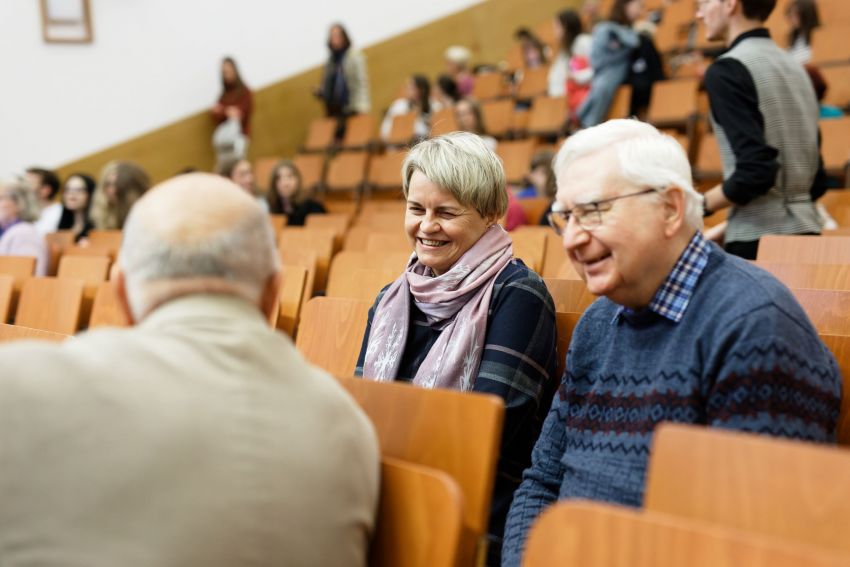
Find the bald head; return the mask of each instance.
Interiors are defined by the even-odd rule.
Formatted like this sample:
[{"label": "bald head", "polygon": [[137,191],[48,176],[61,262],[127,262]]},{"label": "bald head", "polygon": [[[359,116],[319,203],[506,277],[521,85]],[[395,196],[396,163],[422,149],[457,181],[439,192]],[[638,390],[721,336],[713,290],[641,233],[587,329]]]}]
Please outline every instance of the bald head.
[{"label": "bald head", "polygon": [[159,305],[175,297],[195,293],[222,293],[236,295],[260,305],[265,288],[276,275],[279,269],[272,228],[265,213],[254,200],[231,181],[211,174],[195,173],[173,178],[156,186],[135,204],[125,225],[119,266],[126,283],[127,300],[134,320],[139,320]]}]

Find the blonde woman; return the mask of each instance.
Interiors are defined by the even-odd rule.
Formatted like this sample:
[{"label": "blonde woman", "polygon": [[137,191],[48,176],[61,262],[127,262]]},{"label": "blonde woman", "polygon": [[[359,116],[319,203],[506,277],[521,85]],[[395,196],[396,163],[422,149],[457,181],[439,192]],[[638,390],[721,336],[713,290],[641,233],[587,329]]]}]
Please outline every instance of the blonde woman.
[{"label": "blonde woman", "polygon": [[125,161],[114,161],[107,164],[102,171],[99,184],[95,191],[91,211],[91,218],[95,228],[99,230],[121,230],[132,206],[150,187],[150,181],[146,172],[134,163]]}]

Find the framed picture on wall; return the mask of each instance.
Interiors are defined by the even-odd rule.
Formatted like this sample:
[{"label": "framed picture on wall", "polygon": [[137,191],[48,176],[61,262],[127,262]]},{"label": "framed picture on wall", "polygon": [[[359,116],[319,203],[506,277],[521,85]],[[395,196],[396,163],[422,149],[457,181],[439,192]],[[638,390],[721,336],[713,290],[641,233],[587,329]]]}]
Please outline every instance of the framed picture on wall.
[{"label": "framed picture on wall", "polygon": [[48,43],[92,43],[93,37],[89,0],[40,0],[41,7],[42,27],[44,41]]}]

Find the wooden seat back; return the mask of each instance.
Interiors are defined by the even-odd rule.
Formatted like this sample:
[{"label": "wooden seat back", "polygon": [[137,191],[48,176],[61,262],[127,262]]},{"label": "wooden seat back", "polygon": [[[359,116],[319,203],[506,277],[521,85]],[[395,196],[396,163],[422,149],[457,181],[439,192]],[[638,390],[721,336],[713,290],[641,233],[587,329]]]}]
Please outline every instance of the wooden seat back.
[{"label": "wooden seat back", "polygon": [[791,288],[792,293],[800,304],[818,332],[828,334],[850,335],[850,291],[838,290],[808,289]]},{"label": "wooden seat back", "polygon": [[117,256],[121,246],[122,238],[122,232],[119,230],[91,230],[88,235],[88,240],[91,247],[98,248],[105,248],[113,259]]},{"label": "wooden seat back", "polygon": [[83,328],[88,324],[97,288],[100,284],[108,279],[111,260],[106,256],[65,256],[60,262],[57,273],[57,278],[71,278],[78,279],[84,282],[84,291],[81,305],[80,324]]},{"label": "wooden seat back", "polygon": [[352,221],[351,215],[344,213],[314,213],[307,215],[304,226],[309,229],[329,230],[334,233],[334,250],[341,250],[344,237]]},{"label": "wooden seat back", "polygon": [[850,291],[850,264],[813,264],[770,262],[755,261],[756,265],[772,274],[789,288],[835,290]]},{"label": "wooden seat back", "polygon": [[318,260],[317,252],[313,250],[301,249],[294,247],[290,247],[286,249],[279,249],[279,254],[282,266],[298,266],[303,267],[306,271],[301,307],[313,296]]},{"label": "wooden seat back", "polygon": [[[819,125],[822,138],[821,147],[821,154],[827,173],[834,174],[842,173],[850,160],[850,117],[845,117],[827,120],[820,120]],[[847,45],[850,46],[850,41],[846,41]]]},{"label": "wooden seat back", "polygon": [[15,317],[16,325],[69,335],[76,333],[80,326],[81,307],[85,283],[81,279],[42,277],[28,279],[23,284],[21,291],[19,304]]},{"label": "wooden seat back", "polygon": [[462,526],[463,498],[458,483],[443,471],[384,456],[381,461],[381,494],[374,537],[370,549],[369,567],[395,567],[401,565],[412,567],[455,567],[458,556]]},{"label": "wooden seat back", "polygon": [[369,165],[369,172],[367,178],[368,184],[373,188],[382,190],[391,189],[400,190],[402,186],[401,170],[403,161],[408,153],[405,151],[389,151],[381,156],[373,156]]},{"label": "wooden seat back", "polygon": [[376,253],[405,253],[409,255],[412,251],[412,247],[408,239],[406,234],[399,232],[374,232],[368,235],[366,243],[366,251]]},{"label": "wooden seat back", "polygon": [[698,180],[711,180],[718,181],[722,179],[723,173],[722,164],[719,147],[717,142],[716,137],[713,133],[703,134],[701,138],[695,166],[694,175]]},{"label": "wooden seat back", "polygon": [[608,111],[607,119],[625,118],[629,117],[632,92],[632,89],[630,85],[621,85],[617,90]]},{"label": "wooden seat back", "polygon": [[264,192],[269,190],[272,176],[273,175],[275,166],[282,158],[278,156],[267,156],[256,158],[253,163],[253,168],[255,183],[256,186]]},{"label": "wooden seat back", "polygon": [[652,90],[652,95],[647,117],[648,121],[657,126],[683,126],[697,114],[698,110],[697,96],[699,88],[699,79],[693,78],[683,78],[654,82]]},{"label": "wooden seat back", "polygon": [[817,28],[813,31],[811,43],[812,47],[811,65],[820,66],[827,64],[847,63],[850,59],[850,42],[846,41],[850,34],[850,23],[843,25],[838,24],[822,26]]},{"label": "wooden seat back", "polygon": [[558,567],[566,565],[581,565],[587,567],[676,567],[684,565],[695,567],[732,567],[745,565],[749,567],[828,567],[846,563],[847,558],[810,546],[796,544],[708,523],[682,519],[668,514],[641,511],[599,503],[580,501],[564,501],[551,506],[532,527],[523,563],[525,567]]},{"label": "wooden seat back", "polygon": [[757,255],[757,261],[762,262],[799,263],[816,264],[850,264],[850,237],[833,236],[829,237],[807,236],[766,235],[760,239]]},{"label": "wooden seat back", "polygon": [[497,137],[504,137],[511,131],[515,102],[511,99],[502,99],[498,100],[491,100],[484,102],[480,105],[482,120],[485,129],[488,134]]},{"label": "wooden seat back", "polygon": [[338,120],[332,116],[325,118],[318,118],[311,121],[308,130],[306,141],[305,139],[304,150],[311,152],[318,152],[328,150],[334,143]]},{"label": "wooden seat back", "polygon": [[322,184],[324,178],[325,158],[324,154],[300,154],[293,157],[293,162],[298,170],[301,177],[301,185],[303,189],[309,192],[314,190]]},{"label": "wooden seat back", "polygon": [[431,116],[431,127],[430,136],[434,137],[452,132],[458,131],[459,127],[454,114],[454,108],[448,107],[433,112]]},{"label": "wooden seat back", "polygon": [[0,324],[0,343],[9,341],[26,340],[43,340],[57,342],[61,342],[70,337],[69,335],[15,325],[7,324]]},{"label": "wooden seat back", "polygon": [[548,88],[548,80],[549,66],[541,66],[533,69],[525,69],[516,91],[516,98],[520,100],[526,100],[545,95]]},{"label": "wooden seat back", "polygon": [[360,188],[364,184],[369,155],[364,151],[353,151],[351,152],[344,152],[339,154],[330,160],[328,167],[325,183],[326,188],[328,192],[341,192],[350,191],[356,193]]},{"label": "wooden seat back", "polygon": [[823,100],[824,104],[836,106],[844,108],[850,106],[850,63],[847,64],[825,67],[820,70],[828,87]]},{"label": "wooden seat back", "polygon": [[528,268],[540,274],[545,254],[546,238],[544,233],[537,231],[515,231],[509,234],[512,241],[514,257],[522,260]]},{"label": "wooden seat back", "polygon": [[0,324],[4,324],[10,320],[14,282],[13,276],[5,274],[0,274]]},{"label": "wooden seat back", "polygon": [[850,521],[850,452],[833,447],[718,429],[667,423],[655,428],[644,502],[646,509],[724,525],[732,528],[850,553],[850,538],[846,537],[846,527]]},{"label": "wooden seat back", "polygon": [[347,149],[366,148],[373,142],[375,129],[375,119],[373,114],[357,114],[352,116],[347,119],[345,132],[342,144],[342,147]]},{"label": "wooden seat back", "polygon": [[418,117],[418,112],[409,112],[393,117],[390,131],[385,141],[388,145],[399,146],[403,146],[409,144],[414,137],[415,123]]},{"label": "wooden seat back", "polygon": [[565,96],[555,97],[539,96],[533,101],[528,120],[527,129],[530,134],[537,135],[551,135],[559,133],[564,125],[567,118],[567,104]]},{"label": "wooden seat back", "polygon": [[114,281],[107,281],[99,284],[95,297],[89,324],[90,329],[103,326],[118,327],[125,327],[129,326],[129,322],[119,306],[116,294]]},{"label": "wooden seat back", "polygon": [[282,280],[278,300],[278,313],[276,327],[294,339],[300,314],[301,307],[304,301],[304,292],[307,279],[307,268],[295,265],[284,266],[281,268]]},{"label": "wooden seat back", "polygon": [[836,439],[839,445],[846,446],[850,446],[850,398],[847,394],[850,390],[850,335],[840,335],[820,333],[820,338],[830,350],[834,356],[838,365],[840,373],[842,377],[843,389],[839,419],[836,430]]},{"label": "wooden seat back", "polygon": [[316,269],[314,291],[324,291],[327,280],[327,276],[330,260],[335,251],[336,238],[334,231],[325,229],[313,229],[305,227],[286,227],[281,232],[278,245],[282,255],[286,251],[294,249],[315,251],[316,255]]},{"label": "wooden seat back", "polygon": [[328,279],[328,295],[333,286],[339,286],[342,281],[351,281],[353,272],[359,269],[382,270],[394,271],[394,275],[389,281],[399,276],[406,267],[410,254],[402,252],[379,254],[363,251],[344,250],[333,257],[331,264]]},{"label": "wooden seat back", "polygon": [[535,148],[535,140],[520,140],[518,141],[502,141],[497,144],[496,152],[502,161],[504,167],[506,178],[509,183],[520,183],[529,171],[531,161]]},{"label": "wooden seat back", "polygon": [[371,301],[324,297],[315,297],[307,302],[302,308],[295,345],[308,361],[336,376],[353,376],[366,327],[368,311],[371,306]]},{"label": "wooden seat back", "polygon": [[[378,221],[374,221],[377,226],[372,226],[368,224],[363,224],[357,225],[348,230],[345,237],[343,245],[343,251],[366,251],[370,236],[379,233],[395,237],[403,231],[402,221],[397,218],[393,220],[392,225],[385,224],[381,226]],[[367,223],[372,221],[359,220],[360,223]]]},{"label": "wooden seat back", "polygon": [[66,248],[74,245],[75,234],[70,230],[59,230],[45,235],[45,240],[47,244],[49,253],[49,259],[47,273],[48,276],[54,276],[57,272],[60,260]]},{"label": "wooden seat back", "polygon": [[363,300],[373,302],[382,288],[399,277],[401,270],[388,268],[357,268],[340,277],[329,280],[326,297],[338,297]]},{"label": "wooden seat back", "polygon": [[472,97],[479,101],[484,101],[504,97],[507,93],[507,87],[501,73],[495,72],[489,73],[480,73],[475,76],[475,81],[473,86]]},{"label": "wooden seat back", "polygon": [[[367,414],[375,426],[383,455],[405,460],[444,471],[456,481],[462,490],[464,501],[464,523],[466,535],[463,555],[469,557],[474,554],[475,542],[486,534],[502,429],[504,410],[503,400],[495,396],[441,389],[430,390],[395,382],[378,382],[366,379],[342,378],[341,382]],[[458,564],[471,565],[467,560]]]}]

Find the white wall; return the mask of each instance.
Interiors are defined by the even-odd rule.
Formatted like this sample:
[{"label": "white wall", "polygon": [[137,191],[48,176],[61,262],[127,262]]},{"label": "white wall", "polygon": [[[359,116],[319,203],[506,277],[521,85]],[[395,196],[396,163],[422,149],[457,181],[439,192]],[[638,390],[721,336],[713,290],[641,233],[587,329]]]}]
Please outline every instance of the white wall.
[{"label": "white wall", "polygon": [[0,74],[0,178],[33,165],[58,166],[212,106],[220,91],[219,64],[222,55],[233,55],[247,84],[256,89],[322,63],[326,56],[325,38],[330,22],[344,22],[356,46],[366,46],[472,5],[482,0],[239,0],[90,0],[95,42],[83,45],[44,44],[38,0],[0,0]]}]

